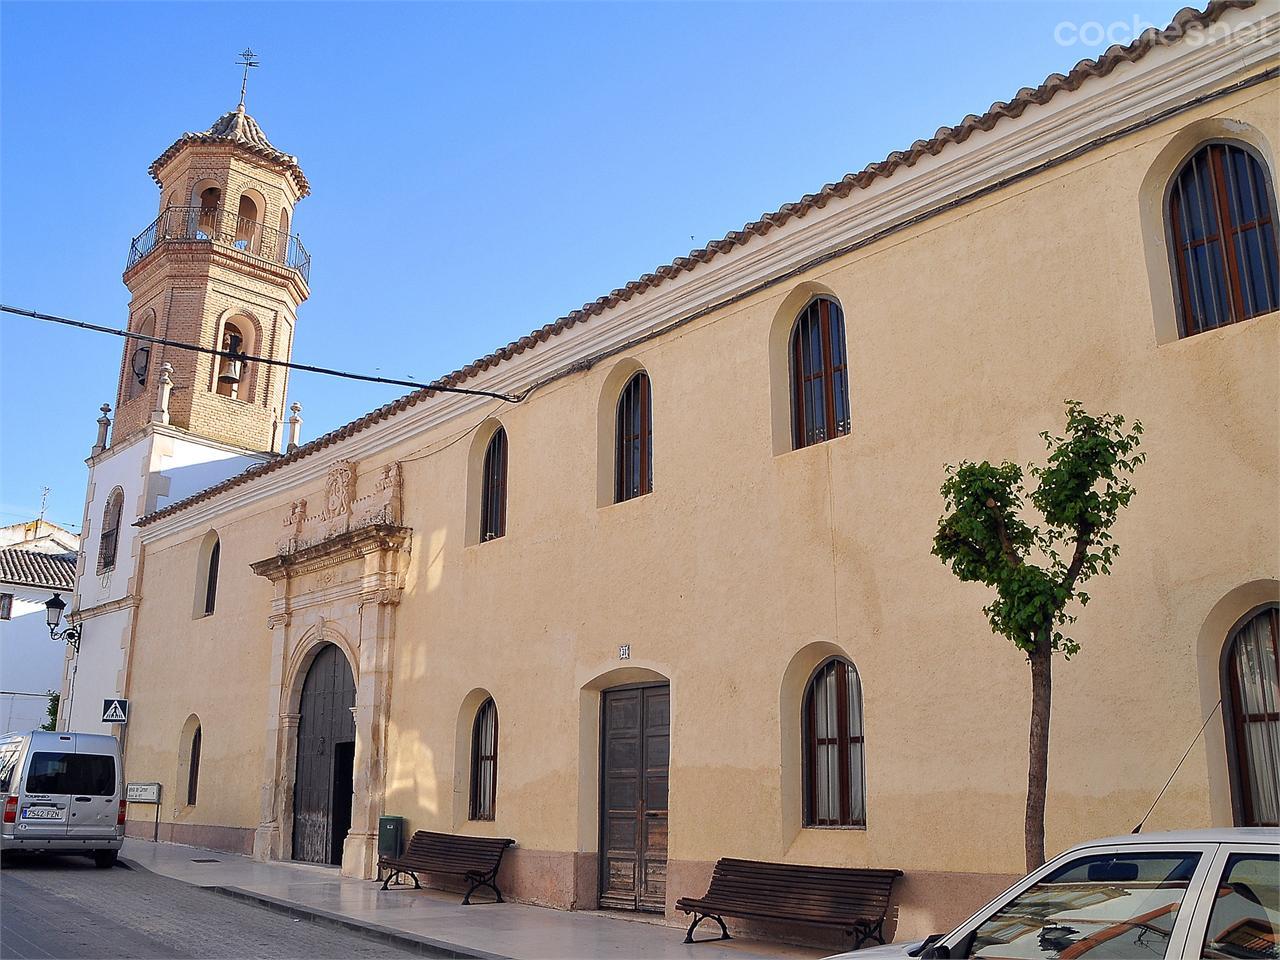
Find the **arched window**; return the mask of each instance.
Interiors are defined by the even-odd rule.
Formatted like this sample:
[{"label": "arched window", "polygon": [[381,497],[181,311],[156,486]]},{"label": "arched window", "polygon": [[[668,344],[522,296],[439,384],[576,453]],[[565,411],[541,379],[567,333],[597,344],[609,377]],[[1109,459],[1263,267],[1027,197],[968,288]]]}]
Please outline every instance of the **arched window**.
[{"label": "arched window", "polygon": [[854,664],[841,658],[831,658],[821,665],[807,685],[803,709],[804,753],[804,825],[809,826],[865,826],[864,743],[860,681]]},{"label": "arched window", "polygon": [[242,194],[239,200],[235,237],[235,245],[238,249],[256,252],[257,246],[259,211],[254,199],[247,194]]},{"label": "arched window", "polygon": [[215,531],[210,530],[202,540],[197,558],[196,581],[196,595],[193,616],[198,619],[215,613],[220,561],[220,540]]},{"label": "arched window", "polygon": [[1184,337],[1280,309],[1280,271],[1273,218],[1274,192],[1264,165],[1249,151],[1235,144],[1210,143],[1190,157],[1175,176],[1169,194],[1168,217],[1175,268],[1175,279]]},{"label": "arched window", "polygon": [[191,737],[187,777],[187,786],[186,801],[187,805],[195,805],[197,801],[202,737],[201,727],[197,725]]},{"label": "arched window", "polygon": [[[134,340],[129,359],[130,368],[127,374],[127,384],[126,399],[133,399],[141,394],[147,382],[153,344],[145,340]],[[137,332],[144,336],[155,336],[155,314],[149,310],[138,326]]]},{"label": "arched window", "polygon": [[218,221],[220,217],[219,210],[221,203],[221,189],[215,186],[211,186],[202,190],[199,196],[197,228],[194,235],[199,239],[210,239],[216,236],[219,231]]},{"label": "arched window", "polygon": [[99,574],[109,571],[116,565],[124,496],[122,488],[116,487],[111,491],[104,508],[97,563],[97,570]]},{"label": "arched window", "polygon": [[481,500],[481,518],[480,541],[483,542],[505,536],[507,480],[507,440],[504,428],[499,426],[491,438],[486,449],[482,473]]},{"label": "arched window", "polygon": [[[239,400],[246,373],[244,361],[221,356],[217,361],[218,365],[218,374],[216,382],[216,392],[220,395]],[[219,349],[224,352],[236,354],[246,353],[247,344],[240,326],[233,322],[229,321],[224,323]]]},{"label": "arched window", "polygon": [[1280,665],[1278,638],[1280,631],[1280,609],[1272,606],[1255,614],[1235,630],[1226,647],[1224,704],[1229,706],[1228,729],[1238,825],[1243,826],[1280,826]]},{"label": "arched window", "polygon": [[617,409],[615,503],[650,493],[653,487],[651,384],[646,372],[642,370],[632,376],[620,394]]},{"label": "arched window", "polygon": [[287,208],[282,206],[279,217],[279,233],[276,239],[276,260],[281,263],[288,263],[289,227],[289,214]]},{"label": "arched window", "polygon": [[819,297],[810,302],[795,321],[790,340],[793,435],[793,447],[797,449],[849,433],[851,425],[843,315],[839,304],[827,297]]},{"label": "arched window", "polygon": [[470,803],[469,819],[474,820],[493,820],[496,798],[497,750],[498,718],[494,701],[489,697],[478,709],[473,729],[472,742]]}]

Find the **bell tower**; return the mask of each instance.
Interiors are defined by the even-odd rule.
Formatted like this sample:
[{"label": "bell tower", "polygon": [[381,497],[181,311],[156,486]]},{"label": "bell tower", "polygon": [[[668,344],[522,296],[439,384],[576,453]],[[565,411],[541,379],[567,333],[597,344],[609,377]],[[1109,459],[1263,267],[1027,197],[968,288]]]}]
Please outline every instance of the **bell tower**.
[{"label": "bell tower", "polygon": [[[131,293],[129,331],[245,355],[287,361],[291,354],[298,306],[307,298],[310,258],[298,237],[291,232],[295,204],[309,193],[309,186],[296,158],[274,147],[242,101],[205,131],[183,133],[148,168],[161,192],[158,217],[133,240],[123,278]],[[162,364],[172,365],[172,386],[165,423],[193,435],[253,453],[279,452],[286,428],[287,368],[239,360],[131,339],[127,343],[119,376],[113,446],[143,430],[153,418]]]}]

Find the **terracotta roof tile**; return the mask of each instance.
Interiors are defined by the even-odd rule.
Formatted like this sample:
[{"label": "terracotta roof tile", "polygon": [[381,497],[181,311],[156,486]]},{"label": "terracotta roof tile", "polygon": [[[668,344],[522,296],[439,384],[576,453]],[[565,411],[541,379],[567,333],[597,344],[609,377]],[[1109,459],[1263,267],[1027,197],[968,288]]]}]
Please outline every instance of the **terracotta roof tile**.
[{"label": "terracotta roof tile", "polygon": [[185,133],[161,154],[150,166],[148,171],[155,181],[160,185],[159,171],[185,146],[192,143],[226,143],[233,144],[283,169],[292,176],[301,196],[306,197],[310,192],[309,184],[299,165],[297,158],[279,150],[269,141],[261,127],[253,117],[247,114],[242,104],[235,110],[225,113],[206,131]]},{"label": "terracotta roof tile", "polygon": [[[821,190],[766,214],[735,231],[626,284],[514,342],[435,381],[438,386],[457,386],[532,346],[525,343],[531,338],[540,343],[674,277],[767,233],[826,204],[832,198],[844,198],[903,167],[913,167],[923,156],[936,156],[948,146],[965,142],[977,131],[989,131],[1002,119],[1020,117],[1029,106],[1046,104],[1059,92],[1077,90],[1087,79],[1105,77],[1122,64],[1136,62],[1157,46],[1174,43],[1190,29],[1214,24],[1226,11],[1253,7],[1257,0],[1212,0],[1203,11],[1188,7],[1180,10],[1165,29],[1149,28],[1127,45],[1113,45],[1097,58],[1080,60],[1067,74],[1053,73],[1036,87],[1022,87],[1010,102],[996,101],[981,115],[970,114],[955,126],[939,128],[929,140],[917,140],[907,150],[891,152],[886,158],[823,186]],[[435,395],[427,386],[377,409],[287,454],[253,467],[222,482],[141,518],[136,525],[144,526],[322,450]]]},{"label": "terracotta roof tile", "polygon": [[0,549],[0,583],[60,590],[72,590],[77,560],[74,553],[49,553],[14,546]]}]

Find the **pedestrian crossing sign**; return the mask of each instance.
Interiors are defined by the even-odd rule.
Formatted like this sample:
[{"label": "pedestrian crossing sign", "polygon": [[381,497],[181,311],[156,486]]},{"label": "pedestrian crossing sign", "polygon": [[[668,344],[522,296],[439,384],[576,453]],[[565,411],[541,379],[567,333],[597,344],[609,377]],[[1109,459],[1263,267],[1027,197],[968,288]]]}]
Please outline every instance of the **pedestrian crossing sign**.
[{"label": "pedestrian crossing sign", "polygon": [[127,723],[128,715],[128,700],[119,698],[103,700],[102,723]]}]

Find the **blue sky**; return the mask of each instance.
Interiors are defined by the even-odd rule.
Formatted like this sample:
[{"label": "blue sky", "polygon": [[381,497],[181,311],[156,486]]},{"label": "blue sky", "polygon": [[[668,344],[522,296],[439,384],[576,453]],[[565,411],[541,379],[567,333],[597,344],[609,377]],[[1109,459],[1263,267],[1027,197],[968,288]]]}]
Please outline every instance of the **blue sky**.
[{"label": "blue sky", "polygon": [[[129,294],[119,279],[130,241],[154,216],[158,194],[145,169],[182,131],[205,129],[238,99],[237,52],[249,44],[263,60],[250,79],[248,106],[277,147],[298,156],[314,191],[298,208],[293,226],[312,253],[312,297],[300,310],[294,360],[425,381],[462,365],[691,249],[1019,90],[1106,48],[1098,24],[1127,42],[1135,24],[1167,24],[1179,2],[817,3],[32,3],[0,3],[0,301],[122,328]],[[114,400],[120,340],[0,315],[0,524],[34,517],[43,485],[51,487],[48,518],[78,528],[98,406]],[[304,404],[304,440],[335,427],[403,392],[295,372],[289,397]]]}]

